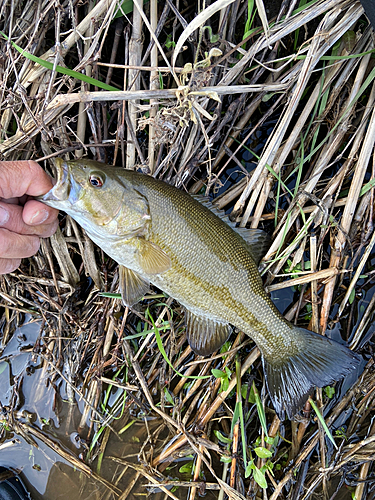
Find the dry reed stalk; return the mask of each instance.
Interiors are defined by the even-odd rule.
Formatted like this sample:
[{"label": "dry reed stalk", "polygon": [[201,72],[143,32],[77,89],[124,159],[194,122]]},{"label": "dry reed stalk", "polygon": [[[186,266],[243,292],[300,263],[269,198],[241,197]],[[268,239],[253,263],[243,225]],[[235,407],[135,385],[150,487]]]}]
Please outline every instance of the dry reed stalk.
[{"label": "dry reed stalk", "polygon": [[[83,145],[85,140],[87,117],[85,110],[85,105],[82,101],[79,105],[78,117],[77,128],[77,136]],[[92,39],[94,32],[94,26],[92,22],[87,30],[88,31],[82,34],[87,38],[84,41],[84,56],[88,53],[90,45],[88,41]],[[86,75],[91,77],[92,71],[92,66],[88,64],[85,68]],[[88,91],[87,86],[83,81],[81,87],[81,92]],[[88,11],[91,12],[94,6],[94,2],[91,0],[88,6]],[[78,158],[82,157],[83,153],[83,150],[78,150],[76,156]]]},{"label": "dry reed stalk", "polygon": [[[143,10],[143,1],[141,0],[134,10],[133,16],[132,31],[129,46],[129,65],[134,66],[140,65],[142,56],[142,19],[141,10]],[[128,128],[127,137],[126,162],[127,168],[132,169],[136,161],[136,147],[134,141],[135,134],[137,127],[138,110],[137,106],[139,103],[138,99],[133,102],[129,101],[128,105],[129,125],[133,132],[133,135]],[[138,70],[128,70],[128,85],[127,90],[134,92],[139,91],[140,87],[140,76]]]},{"label": "dry reed stalk", "polygon": [[[149,167],[151,174],[154,172],[155,168],[156,140],[155,126],[150,122],[149,133],[149,146],[148,150],[149,152],[148,157]],[[158,22],[157,9],[157,0],[151,0],[150,6],[151,28],[154,32],[156,31]],[[158,90],[160,86],[159,81],[159,75],[158,70],[153,70],[150,75],[150,90]],[[158,66],[158,50],[155,42],[151,50],[150,61],[152,66]],[[150,100],[150,117],[151,121],[155,119],[157,112],[157,101]]]}]

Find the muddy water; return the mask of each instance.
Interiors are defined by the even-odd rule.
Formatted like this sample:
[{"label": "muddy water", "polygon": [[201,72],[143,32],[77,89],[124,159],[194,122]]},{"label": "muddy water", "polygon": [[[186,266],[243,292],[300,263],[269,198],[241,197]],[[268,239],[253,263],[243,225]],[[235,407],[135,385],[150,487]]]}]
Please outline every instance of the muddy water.
[{"label": "muddy water", "polygon": [[[29,420],[34,425],[51,436],[58,442],[58,436],[61,425],[54,408],[56,402],[55,391],[52,385],[46,385],[46,370],[38,357],[33,356],[32,348],[36,341],[39,334],[40,326],[39,322],[31,322],[17,329],[11,340],[2,353],[0,360],[0,387],[1,403],[5,410],[13,398],[19,397],[18,412],[15,416],[16,420],[22,422]],[[81,475],[72,469],[68,462],[64,461],[59,455],[34,437],[24,436],[8,432],[5,441],[0,444],[0,465],[21,471],[23,478],[35,500],[43,498],[49,499],[72,498],[93,498],[92,494],[98,489],[96,485],[86,484],[87,494],[81,495],[80,490]],[[35,445],[31,444],[30,440],[34,440]],[[60,488],[63,483],[65,488]]]}]

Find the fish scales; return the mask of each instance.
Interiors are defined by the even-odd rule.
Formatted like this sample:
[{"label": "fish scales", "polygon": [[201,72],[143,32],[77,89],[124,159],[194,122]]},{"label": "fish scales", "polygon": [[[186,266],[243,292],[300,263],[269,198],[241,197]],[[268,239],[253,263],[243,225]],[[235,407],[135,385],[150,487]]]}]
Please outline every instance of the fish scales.
[{"label": "fish scales", "polygon": [[55,187],[40,199],[49,205],[65,211],[81,224],[93,241],[120,264],[120,286],[124,303],[131,305],[140,300],[151,283],[184,305],[188,342],[198,354],[207,355],[220,348],[230,333],[229,325],[234,325],[254,339],[261,352],[267,385],[272,402],[280,418],[291,417],[302,407],[315,385],[321,387],[341,378],[359,365],[360,358],[346,347],[327,338],[291,324],[279,312],[263,289],[255,258],[264,237],[261,231],[240,234],[223,220],[206,202],[200,202],[188,194],[152,177],[87,160],[66,162],[58,159],[58,178]]},{"label": "fish scales", "polygon": [[[207,208],[190,196],[160,181],[147,182],[147,178],[138,179],[143,181],[136,187],[148,198],[151,214],[163,214],[162,218],[152,216],[152,230],[151,239],[161,247],[172,259],[172,268],[160,276],[150,277],[150,281],[180,302],[184,306],[196,313],[221,322],[228,322],[249,334],[262,349],[263,353],[276,352],[278,347],[287,347],[292,348],[293,340],[290,327],[266,294],[256,265],[244,240],[230,227]],[[272,334],[268,324],[272,324],[272,331],[277,324],[277,334]],[[171,224],[166,227],[165,220],[170,220]],[[273,345],[272,349],[266,349],[271,342]],[[193,248],[196,259],[191,258]],[[176,204],[176,194],[178,194],[178,204]]]}]

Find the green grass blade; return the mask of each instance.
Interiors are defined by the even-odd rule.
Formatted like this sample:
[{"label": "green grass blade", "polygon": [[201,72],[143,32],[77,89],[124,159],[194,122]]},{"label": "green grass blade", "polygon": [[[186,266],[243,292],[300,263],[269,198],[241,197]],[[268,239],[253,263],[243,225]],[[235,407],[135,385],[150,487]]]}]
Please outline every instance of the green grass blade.
[{"label": "green grass blade", "polygon": [[314,402],[310,397],[309,399],[309,403],[310,403],[318,418],[322,426],[328,437],[333,444],[336,450],[338,449],[338,448],[330,431],[325,421],[323,416]]},{"label": "green grass blade", "polygon": [[119,293],[113,293],[105,292],[101,292],[99,295],[103,297],[110,298],[121,299],[121,294]]},{"label": "green grass blade", "polygon": [[237,397],[239,404],[239,413],[240,423],[241,435],[243,454],[244,466],[245,470],[247,466],[246,445],[246,435],[244,419],[242,403],[241,384],[241,365],[238,359],[236,361],[236,367],[237,389]]},{"label": "green grass blade", "polygon": [[371,179],[370,181],[363,186],[360,192],[360,195],[358,196],[362,197],[365,194],[370,190],[375,187],[375,179]]},{"label": "green grass blade", "polygon": [[[118,91],[119,89],[106,84],[100,81],[95,79],[76,71],[57,65],[54,69],[54,64],[50,62],[40,58],[26,51],[13,42],[11,41],[12,46],[22,55],[34,62],[50,70],[55,69],[56,72],[72,77],[76,79],[109,91]],[[7,41],[8,37],[0,30],[0,35],[4,36]]]},{"label": "green grass blade", "polygon": [[265,436],[268,437],[266,419],[264,407],[263,405],[257,389],[254,382],[253,383],[253,389],[255,396],[256,404],[260,422],[264,432]]},{"label": "green grass blade", "polygon": [[184,375],[176,370],[173,366],[166,353],[164,349],[163,345],[158,328],[157,328],[153,319],[149,312],[147,308],[145,315],[146,319],[149,318],[153,326],[153,328],[155,335],[157,344],[160,351],[163,357],[167,363],[172,369],[175,373],[184,378],[198,380],[206,379],[211,377],[210,375],[204,376],[190,376]]}]

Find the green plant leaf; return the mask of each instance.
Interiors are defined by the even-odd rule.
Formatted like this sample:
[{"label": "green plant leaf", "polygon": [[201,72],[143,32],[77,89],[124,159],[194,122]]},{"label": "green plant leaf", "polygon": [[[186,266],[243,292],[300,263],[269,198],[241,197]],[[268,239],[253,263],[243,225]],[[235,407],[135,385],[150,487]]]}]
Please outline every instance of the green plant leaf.
[{"label": "green plant leaf", "polygon": [[272,452],[266,448],[264,447],[258,447],[254,449],[254,451],[258,457],[263,458],[269,458],[272,456]]},{"label": "green plant leaf", "polygon": [[265,436],[265,438],[264,438],[266,443],[272,445],[276,444],[275,443],[276,440],[277,442],[277,437],[273,437]]},{"label": "green plant leaf", "polygon": [[255,396],[256,404],[260,421],[261,425],[266,436],[268,437],[267,427],[265,413],[264,407],[260,397],[257,389],[256,388],[254,381],[253,384],[253,388]]},{"label": "green plant leaf", "polygon": [[227,378],[227,374],[224,372],[218,369],[212,369],[211,371],[212,375],[216,378],[222,378],[220,379]]},{"label": "green plant leaf", "polygon": [[217,437],[220,442],[228,444],[232,443],[233,440],[232,439],[225,436],[219,431],[218,430],[214,430],[214,433],[216,437]]},{"label": "green plant leaf", "polygon": [[324,391],[328,398],[332,399],[335,393],[335,388],[330,386],[326,386],[324,389]]},{"label": "green plant leaf", "polygon": [[261,488],[266,489],[267,487],[267,482],[265,477],[265,473],[256,467],[255,467],[253,471],[253,473],[254,479]]},{"label": "green plant leaf", "polygon": [[186,473],[191,474],[193,470],[193,461],[190,461],[188,462],[179,468],[179,472],[182,473]]},{"label": "green plant leaf", "polygon": [[375,187],[375,179],[371,179],[370,181],[363,186],[360,192],[360,197],[364,195],[366,193],[371,189]]},{"label": "green plant leaf", "polygon": [[[255,395],[253,389],[253,387],[251,387],[249,392],[248,401],[249,403],[254,404],[255,404],[256,400],[255,399]],[[241,387],[241,395],[245,400],[248,392],[248,386],[247,384],[243,384]]]},{"label": "green plant leaf", "polygon": [[114,16],[113,19],[119,18],[132,12],[133,10],[133,0],[124,0],[119,7]]},{"label": "green plant leaf", "polygon": [[168,402],[173,406],[174,406],[174,401],[172,396],[166,387],[165,386],[164,391],[165,397]]},{"label": "green plant leaf", "polygon": [[246,469],[245,470],[245,478],[251,477],[250,476],[252,472],[255,468],[255,465],[254,465],[252,460],[250,460],[247,465]]}]

